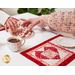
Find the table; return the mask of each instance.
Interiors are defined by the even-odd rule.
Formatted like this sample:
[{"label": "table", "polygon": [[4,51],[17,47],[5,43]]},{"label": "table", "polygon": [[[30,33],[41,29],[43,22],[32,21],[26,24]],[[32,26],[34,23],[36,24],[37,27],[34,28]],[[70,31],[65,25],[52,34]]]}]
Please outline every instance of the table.
[{"label": "table", "polygon": [[[10,35],[9,31],[8,34],[5,30],[1,31],[0,32],[0,66],[39,66],[33,62],[20,54],[20,51],[21,52],[30,48],[46,40],[55,36],[57,35],[55,34],[50,32],[42,31],[40,27],[35,26],[33,29],[33,31],[36,33],[30,38],[26,39],[26,41],[24,45],[25,46],[21,46],[23,47],[19,50],[19,52],[13,52],[8,49],[7,44],[7,38],[12,36]],[[23,18],[23,19],[34,18],[38,17],[38,16],[28,13],[23,13],[25,14],[14,15],[13,17],[18,19]],[[7,54],[10,55],[11,59],[10,63],[7,64],[2,61],[2,57]],[[67,65],[68,66],[75,66],[75,58],[72,62]]]}]

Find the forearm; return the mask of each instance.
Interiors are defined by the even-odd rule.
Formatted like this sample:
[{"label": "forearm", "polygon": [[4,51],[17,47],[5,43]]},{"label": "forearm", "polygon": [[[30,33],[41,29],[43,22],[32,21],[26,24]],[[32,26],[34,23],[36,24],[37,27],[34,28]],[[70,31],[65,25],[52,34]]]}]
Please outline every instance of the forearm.
[{"label": "forearm", "polygon": [[11,16],[9,15],[4,12],[0,10],[0,22],[3,26],[8,18],[9,17]]}]

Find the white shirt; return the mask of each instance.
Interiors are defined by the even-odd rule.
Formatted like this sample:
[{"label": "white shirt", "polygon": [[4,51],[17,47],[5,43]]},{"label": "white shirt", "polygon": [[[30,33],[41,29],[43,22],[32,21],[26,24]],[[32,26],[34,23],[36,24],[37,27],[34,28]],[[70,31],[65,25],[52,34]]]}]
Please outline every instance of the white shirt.
[{"label": "white shirt", "polygon": [[6,13],[0,10],[0,22],[3,26],[4,25],[6,21],[10,15],[9,15]]}]

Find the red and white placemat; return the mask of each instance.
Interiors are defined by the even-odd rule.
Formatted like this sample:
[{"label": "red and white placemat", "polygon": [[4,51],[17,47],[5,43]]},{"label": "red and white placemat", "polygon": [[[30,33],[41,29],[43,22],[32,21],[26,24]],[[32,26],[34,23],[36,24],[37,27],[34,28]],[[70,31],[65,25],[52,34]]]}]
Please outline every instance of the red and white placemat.
[{"label": "red and white placemat", "polygon": [[0,25],[0,31],[5,30],[4,26],[1,24]]},{"label": "red and white placemat", "polygon": [[75,53],[74,52],[64,48],[53,43],[51,41],[63,35],[58,34],[60,35],[58,35],[43,42],[38,45],[35,46],[31,48],[20,53],[21,54],[26,57],[40,66],[65,66],[69,63],[74,59],[75,59]]}]

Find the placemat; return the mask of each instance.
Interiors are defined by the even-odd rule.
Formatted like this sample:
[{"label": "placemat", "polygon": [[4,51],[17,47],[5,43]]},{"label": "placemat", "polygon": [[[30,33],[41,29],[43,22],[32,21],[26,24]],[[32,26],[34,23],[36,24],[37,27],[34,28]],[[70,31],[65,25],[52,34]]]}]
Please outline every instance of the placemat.
[{"label": "placemat", "polygon": [[0,31],[5,30],[5,27],[4,26],[0,24]]},{"label": "placemat", "polygon": [[65,66],[69,63],[74,59],[75,59],[75,53],[74,52],[64,48],[53,43],[51,41],[58,37],[62,36],[63,38],[63,36],[59,34],[60,35],[58,35],[43,42],[31,48],[20,53],[21,54],[30,60],[34,62],[40,66]]}]

